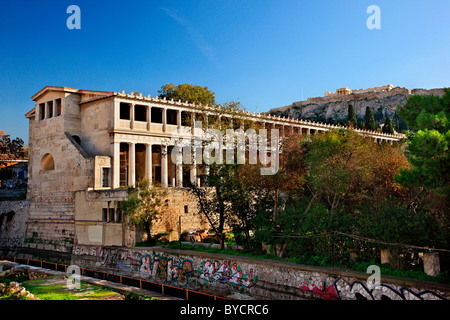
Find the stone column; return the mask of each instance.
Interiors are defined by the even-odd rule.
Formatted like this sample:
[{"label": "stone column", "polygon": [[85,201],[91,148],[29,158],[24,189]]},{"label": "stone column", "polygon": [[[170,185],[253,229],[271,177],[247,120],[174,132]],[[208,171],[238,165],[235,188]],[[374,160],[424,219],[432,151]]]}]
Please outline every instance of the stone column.
[{"label": "stone column", "polygon": [[182,187],[183,185],[183,174],[182,155],[182,149],[181,147],[177,148],[179,149],[176,155],[176,186],[178,187]]},{"label": "stone column", "polygon": [[151,106],[148,106],[147,109],[147,130],[150,131],[151,129]]},{"label": "stone column", "polygon": [[199,181],[197,182],[197,166],[196,155],[197,157],[196,149],[194,146],[192,149],[192,165],[190,173],[190,181],[192,185],[197,184],[197,186],[201,186],[199,185]]},{"label": "stone column", "polygon": [[153,168],[152,161],[152,144],[147,144],[146,147],[146,157],[145,176],[147,180],[148,180],[151,185],[152,183],[152,172]]},{"label": "stone column", "polygon": [[136,182],[136,170],[135,166],[136,162],[135,157],[135,143],[129,143],[129,185],[131,186],[135,186]]},{"label": "stone column", "polygon": [[177,126],[178,134],[181,134],[181,127],[182,123],[181,112],[183,111],[179,110],[177,112]]},{"label": "stone column", "polygon": [[308,135],[312,132],[310,130],[312,129],[308,128],[307,129],[307,133]]},{"label": "stone column", "polygon": [[162,187],[168,187],[168,161],[167,146],[163,145],[161,147],[161,181]]},{"label": "stone column", "polygon": [[130,128],[133,129],[134,129],[135,115],[135,105],[136,104],[132,103],[130,109]]},{"label": "stone column", "polygon": [[162,115],[163,131],[164,132],[166,132],[167,124],[167,108],[163,108]]},{"label": "stone column", "polygon": [[120,142],[118,141],[113,141],[112,146],[113,165],[112,174],[112,188],[115,189],[120,187]]}]

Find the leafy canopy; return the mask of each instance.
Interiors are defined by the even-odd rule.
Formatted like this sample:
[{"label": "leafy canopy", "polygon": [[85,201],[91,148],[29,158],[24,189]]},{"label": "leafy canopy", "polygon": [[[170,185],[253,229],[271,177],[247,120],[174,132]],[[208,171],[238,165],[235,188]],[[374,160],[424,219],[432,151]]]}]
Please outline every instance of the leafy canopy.
[{"label": "leafy canopy", "polygon": [[444,96],[440,97],[432,95],[426,96],[417,95],[411,96],[399,111],[399,115],[407,121],[409,127],[413,128],[414,132],[410,135],[408,150],[410,154],[409,160],[412,166],[411,169],[402,170],[400,174],[395,180],[406,186],[420,186],[434,191],[440,194],[450,195],[450,163],[449,154],[450,132],[448,120],[450,116],[450,90],[444,88]]},{"label": "leafy canopy", "polygon": [[176,86],[172,83],[161,86],[163,87],[158,91],[159,97],[169,99],[186,101],[192,103],[207,105],[216,106],[215,93],[209,90],[207,86],[203,87],[198,85],[187,84],[180,84]]}]

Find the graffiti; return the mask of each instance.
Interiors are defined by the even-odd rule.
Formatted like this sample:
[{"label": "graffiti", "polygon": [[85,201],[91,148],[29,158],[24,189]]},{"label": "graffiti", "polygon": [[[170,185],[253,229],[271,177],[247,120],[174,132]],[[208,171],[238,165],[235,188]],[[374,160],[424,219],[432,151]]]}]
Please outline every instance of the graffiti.
[{"label": "graffiti", "polygon": [[301,290],[305,292],[310,292],[315,295],[319,296],[324,299],[329,300],[336,300],[338,299],[338,295],[333,285],[331,285],[325,289],[323,291],[322,286],[323,285],[315,286],[313,283],[312,288],[312,289],[308,286],[304,285],[300,287]]},{"label": "graffiti", "polygon": [[446,298],[431,290],[426,290],[415,292],[411,289],[402,287],[398,289],[386,284],[380,284],[370,289],[361,281],[354,281],[350,284],[340,277],[332,285],[336,293],[338,298],[342,299],[369,300],[447,300]]},{"label": "graffiti", "polygon": [[259,277],[253,277],[253,269],[250,269],[250,273],[247,275],[243,273],[240,267],[235,263],[231,264],[230,262],[225,261],[221,263],[218,261],[212,261],[208,260],[201,263],[201,266],[197,269],[200,273],[200,278],[207,282],[217,282],[221,283],[241,286],[249,288],[253,286],[256,282]]},{"label": "graffiti", "polygon": [[23,239],[21,238],[0,238],[0,247],[17,247],[22,246]]},{"label": "graffiti", "polygon": [[156,279],[161,282],[168,283],[176,282],[180,285],[187,285],[189,278],[192,274],[193,270],[192,261],[187,259],[182,260],[179,264],[175,264],[173,258],[168,258],[162,257],[157,254],[151,255],[152,254],[147,254],[140,257],[140,263],[139,272],[151,278]]},{"label": "graffiti", "polygon": [[73,255],[85,255],[92,256],[96,258],[96,262],[105,267],[117,268],[124,271],[137,271],[136,265],[139,260],[140,254],[139,252],[135,252],[123,249],[97,247],[95,246],[89,246],[75,245],[73,248]]}]

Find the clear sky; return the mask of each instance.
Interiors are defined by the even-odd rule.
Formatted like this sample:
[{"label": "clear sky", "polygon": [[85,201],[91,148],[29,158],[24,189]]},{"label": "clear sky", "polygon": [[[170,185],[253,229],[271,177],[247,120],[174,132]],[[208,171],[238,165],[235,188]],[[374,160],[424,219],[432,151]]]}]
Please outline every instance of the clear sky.
[{"label": "clear sky", "polygon": [[[2,0],[0,9],[0,129],[15,137],[28,141],[28,122],[23,115],[34,107],[31,96],[47,85],[106,91],[137,91],[155,96],[162,85],[188,83],[206,86],[215,93],[217,103],[238,99],[248,110],[261,112],[297,101],[310,97],[320,96],[341,87],[364,88],[389,84],[410,88],[450,87],[450,0],[417,1],[379,0],[309,0],[258,0],[112,1],[56,0],[50,1],[24,0],[6,1]],[[69,5],[78,5],[81,11],[81,29],[68,30],[66,22],[71,15],[66,12]],[[380,29],[369,29],[365,23],[372,14],[365,12],[370,4],[380,7]]]}]

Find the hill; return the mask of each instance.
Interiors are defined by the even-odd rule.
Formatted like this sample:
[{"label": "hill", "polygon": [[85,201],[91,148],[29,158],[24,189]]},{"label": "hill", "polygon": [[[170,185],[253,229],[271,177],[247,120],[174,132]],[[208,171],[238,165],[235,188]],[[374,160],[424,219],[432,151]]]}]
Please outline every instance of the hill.
[{"label": "hill", "polygon": [[358,120],[358,126],[364,128],[364,118],[367,106],[371,108],[375,118],[377,125],[384,123],[386,117],[389,116],[392,118],[395,130],[401,132],[407,129],[406,123],[397,115],[397,106],[404,104],[411,95],[429,95],[431,94],[441,96],[444,94],[443,88],[431,89],[409,89],[402,87],[395,87],[390,85],[372,88],[352,90],[348,88],[342,88],[338,89],[333,93],[326,91],[324,97],[315,97],[302,101],[294,102],[289,105],[269,110],[267,114],[273,115],[313,121],[337,124],[347,124],[348,105],[353,104]]}]

